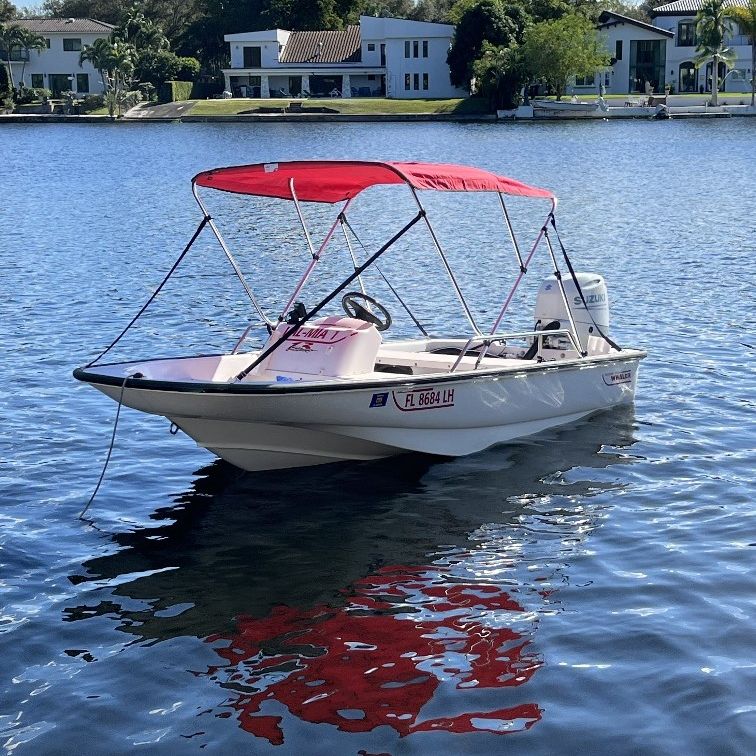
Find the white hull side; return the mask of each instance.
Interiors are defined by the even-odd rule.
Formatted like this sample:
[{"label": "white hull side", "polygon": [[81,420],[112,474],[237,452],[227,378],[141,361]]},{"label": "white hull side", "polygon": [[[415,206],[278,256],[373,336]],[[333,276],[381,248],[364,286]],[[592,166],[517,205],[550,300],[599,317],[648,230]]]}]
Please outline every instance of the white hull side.
[{"label": "white hull side", "polygon": [[[463,455],[573,421],[594,412],[633,400],[640,353],[623,357],[587,359],[569,365],[544,363],[536,369],[465,374],[453,380],[441,376],[435,384],[418,377],[381,386],[360,387],[342,383],[337,389],[249,394],[138,389],[126,388],[123,404],[139,410],[168,417],[197,442],[238,467],[255,470],[313,465],[345,460],[375,459],[409,451],[452,456]],[[93,383],[96,387],[117,401],[121,387]],[[411,406],[409,393],[421,394],[431,398],[420,406]]]}]

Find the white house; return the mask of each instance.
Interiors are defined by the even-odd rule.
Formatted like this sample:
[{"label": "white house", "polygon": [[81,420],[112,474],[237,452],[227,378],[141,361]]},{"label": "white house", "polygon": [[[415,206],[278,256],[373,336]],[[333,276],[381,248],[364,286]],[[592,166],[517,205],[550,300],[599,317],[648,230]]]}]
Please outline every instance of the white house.
[{"label": "white house", "polygon": [[224,39],[230,44],[231,68],[224,70],[226,88],[235,96],[259,97],[294,96],[302,95],[356,97],[382,96],[396,98],[445,98],[466,96],[467,92],[451,85],[446,57],[454,34],[454,25],[362,16],[358,25],[337,31],[291,31],[279,29],[225,35]]},{"label": "white house", "polygon": [[610,68],[587,77],[576,79],[574,85],[569,90],[569,94],[596,94],[601,83],[608,94],[645,93],[649,86],[652,92],[663,92],[666,84],[665,76],[667,51],[675,35],[671,32],[614,12],[605,11],[600,14],[597,28],[611,59]]},{"label": "white house", "polygon": [[47,18],[43,19],[18,19],[11,22],[32,31],[46,39],[47,47],[39,51],[15,48],[10,51],[10,55],[14,81],[17,86],[21,83],[28,87],[50,89],[55,97],[66,91],[73,91],[82,96],[89,93],[98,94],[104,92],[104,86],[97,70],[87,61],[79,66],[79,56],[84,47],[91,44],[97,39],[110,37],[114,27],[106,23],[86,18]]},{"label": "white house", "polygon": [[[666,71],[669,82],[674,83],[674,91],[681,93],[690,92],[702,93],[711,91],[712,75],[712,64],[696,69],[694,62],[696,55],[696,15],[702,4],[702,0],[678,0],[656,8],[652,12],[654,26],[674,33],[674,42],[667,47]],[[748,37],[742,33],[735,22],[732,22],[732,33],[725,38],[725,43],[731,47],[736,56],[735,64],[730,69],[720,62],[719,69],[720,91],[729,92],[750,92],[750,81],[753,74],[751,70],[751,48]],[[725,6],[745,5],[744,0],[725,0]]]}]

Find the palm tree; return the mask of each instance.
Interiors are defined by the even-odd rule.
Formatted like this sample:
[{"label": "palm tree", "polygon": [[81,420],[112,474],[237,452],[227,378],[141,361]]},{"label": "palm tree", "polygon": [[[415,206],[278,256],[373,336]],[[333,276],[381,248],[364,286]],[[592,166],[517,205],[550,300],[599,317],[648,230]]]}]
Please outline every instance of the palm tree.
[{"label": "palm tree", "polygon": [[111,53],[112,45],[110,41],[104,38],[98,38],[90,45],[86,45],[79,55],[79,64],[81,68],[85,61],[90,61],[100,76],[106,92],[109,86],[108,78],[105,73],[107,67],[107,63]]},{"label": "palm tree", "polygon": [[725,44],[725,36],[730,30],[730,23],[728,11],[725,6],[726,0],[705,0],[696,16],[696,34],[698,41],[697,49],[698,54],[694,61],[697,68],[711,61],[712,65],[712,92],[711,105],[718,106],[719,66],[720,62],[731,65],[735,59],[734,51]]},{"label": "palm tree", "polygon": [[727,12],[729,17],[737,22],[743,34],[749,37],[751,48],[751,108],[756,104],[756,0],[745,0],[745,5],[729,8]]},{"label": "palm tree", "polygon": [[121,41],[117,41],[110,45],[110,50],[105,62],[109,80],[109,90],[106,95],[106,99],[111,117],[117,109],[117,114],[120,116],[127,89],[134,71],[135,49],[132,45]]},{"label": "palm tree", "polygon": [[16,89],[13,77],[11,58],[11,51],[21,44],[20,39],[23,31],[21,26],[17,24],[4,24],[0,23],[0,50],[4,50],[6,58],[5,62],[7,69],[9,83],[12,91]]},{"label": "palm tree", "polygon": [[[18,34],[19,39],[18,44],[28,52],[32,50],[40,51],[47,48],[47,41],[44,37],[26,28],[21,28]],[[23,61],[20,82],[24,86],[25,71],[25,67],[28,60],[28,55]]]}]

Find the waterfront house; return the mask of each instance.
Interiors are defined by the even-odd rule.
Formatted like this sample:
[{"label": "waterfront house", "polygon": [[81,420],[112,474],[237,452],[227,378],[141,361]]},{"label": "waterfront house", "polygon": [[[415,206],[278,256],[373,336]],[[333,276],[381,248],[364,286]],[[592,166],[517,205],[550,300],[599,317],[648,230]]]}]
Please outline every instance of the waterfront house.
[{"label": "waterfront house", "polygon": [[105,89],[99,73],[87,60],[80,67],[79,60],[81,51],[97,39],[110,37],[114,27],[106,23],[87,18],[45,18],[41,19],[19,19],[11,21],[45,38],[47,48],[40,50],[29,50],[16,47],[9,51],[0,51],[3,60],[9,55],[16,85],[23,84],[30,88],[50,90],[55,98],[65,91],[72,91],[81,96],[102,93]]},{"label": "waterfront house", "polygon": [[[675,35],[674,42],[667,47],[666,70],[669,82],[674,84],[675,91],[681,93],[698,93],[711,92],[712,74],[712,63],[710,62],[698,69],[694,65],[696,54],[696,15],[702,5],[702,0],[677,0],[656,8],[652,12],[654,26],[671,32]],[[736,61],[730,69],[723,63],[719,64],[720,92],[750,92],[750,81],[753,74],[751,70],[751,48],[748,37],[742,33],[736,22],[731,21],[732,31],[725,39],[725,43],[732,49],[736,56]],[[725,0],[725,5],[730,7],[746,4],[741,0]]]},{"label": "waterfront house", "polygon": [[360,16],[359,24],[336,31],[292,31],[277,29],[224,35],[230,45],[231,67],[224,70],[226,89],[236,97],[331,96],[335,97],[446,98],[467,96],[467,91],[451,85],[446,57],[454,34],[454,25],[387,18]]},{"label": "waterfront house", "polygon": [[663,92],[666,84],[665,74],[667,49],[673,41],[674,33],[612,11],[605,11],[600,14],[597,27],[601,38],[610,57],[610,67],[593,75],[576,78],[568,91],[571,95],[596,94],[602,83],[607,94],[619,94],[655,92]]}]

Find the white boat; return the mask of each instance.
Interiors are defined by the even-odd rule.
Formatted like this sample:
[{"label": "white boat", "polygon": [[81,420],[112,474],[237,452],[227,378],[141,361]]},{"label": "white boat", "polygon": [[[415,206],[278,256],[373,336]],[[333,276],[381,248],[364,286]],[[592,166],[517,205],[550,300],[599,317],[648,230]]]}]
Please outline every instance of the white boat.
[{"label": "white boat", "polygon": [[530,102],[535,109],[557,112],[592,112],[598,110],[598,102],[561,101],[551,100],[534,100]]},{"label": "white boat", "polygon": [[[608,335],[609,313],[605,282],[599,274],[575,273],[555,230],[556,198],[548,191],[467,166],[359,161],[303,161],[222,168],[201,173],[193,179],[193,192],[205,216],[171,273],[204,227],[211,228],[245,286],[267,332],[263,348],[243,351],[249,327],[228,354],[164,359],[140,359],[113,364],[97,364],[144,311],[168,277],[121,335],[94,361],[73,374],[127,407],[165,417],[200,445],[244,470],[276,469],[351,460],[370,460],[408,452],[453,456],[468,454],[633,401],[639,363],[646,352],[617,346]],[[278,318],[270,319],[258,303],[200,197],[199,188],[289,200],[297,212],[313,255]],[[497,193],[518,266],[511,289],[493,325],[485,331],[476,323],[420,198],[421,190]],[[471,327],[470,337],[430,336],[413,316],[423,336],[415,339],[384,340],[383,334],[392,321],[386,308],[364,292],[362,275],[400,238],[415,225],[425,226]],[[373,186],[390,184],[408,186],[417,209],[403,228],[382,246],[358,263],[346,214],[354,197]],[[546,247],[556,273],[541,284],[535,305],[533,331],[506,333],[498,329],[537,250]],[[297,300],[339,227],[354,261],[354,272],[310,310]],[[506,200],[510,195],[545,200],[550,208],[533,244],[523,254],[509,219]],[[301,202],[343,203],[320,248],[313,247],[301,211]],[[554,246],[557,241],[570,273],[562,279]],[[345,314],[325,313],[339,295]],[[361,291],[348,291],[357,282]]]}]

